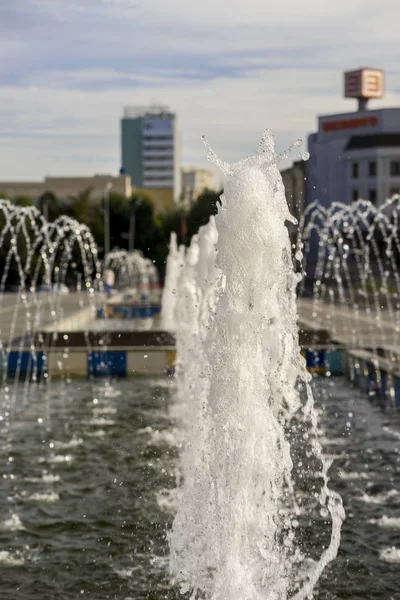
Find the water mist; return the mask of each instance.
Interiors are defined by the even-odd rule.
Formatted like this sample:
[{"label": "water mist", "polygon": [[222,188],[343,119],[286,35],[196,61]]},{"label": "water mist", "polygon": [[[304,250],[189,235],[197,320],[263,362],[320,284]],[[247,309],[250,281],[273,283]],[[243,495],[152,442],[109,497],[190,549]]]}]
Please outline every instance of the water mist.
[{"label": "water mist", "polygon": [[[286,221],[294,221],[288,211],[271,133],[267,131],[262,138],[258,154],[232,165],[221,162],[211,150],[208,158],[218,164],[226,177],[225,186],[217,216],[192,243],[189,277],[182,289],[184,293],[177,302],[176,316],[180,371],[178,379],[183,402],[187,402],[186,442],[182,457],[182,484],[178,509],[169,538],[171,553],[170,566],[173,577],[191,597],[212,600],[280,600],[309,598],[323,569],[337,554],[344,514],[340,497],[327,487],[328,462],[324,459],[316,435],[316,416],[306,368],[299,349],[295,292],[298,279],[294,272]],[[331,520],[331,533],[309,560],[301,541],[301,522],[313,512]],[[303,480],[310,479],[309,488],[304,490]],[[298,444],[303,447],[303,459],[297,449]]]}]

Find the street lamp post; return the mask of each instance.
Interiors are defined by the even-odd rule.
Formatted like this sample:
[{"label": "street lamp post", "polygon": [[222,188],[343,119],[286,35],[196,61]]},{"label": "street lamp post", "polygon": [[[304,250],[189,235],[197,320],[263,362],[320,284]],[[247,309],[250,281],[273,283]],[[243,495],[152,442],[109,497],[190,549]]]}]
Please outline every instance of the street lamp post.
[{"label": "street lamp post", "polygon": [[138,205],[140,205],[142,199],[139,195],[139,197],[133,197],[130,202],[130,209],[129,228],[129,232],[128,247],[129,251],[133,251],[135,244],[135,237],[136,215],[136,210]]},{"label": "street lamp post", "polygon": [[39,198],[39,207],[46,222],[50,221],[49,220],[49,208],[50,196],[48,192],[43,193]]},{"label": "street lamp post", "polygon": [[112,187],[112,183],[108,182],[105,187],[103,196],[104,200],[104,255],[107,255],[110,251],[110,208],[109,204],[110,194]]}]

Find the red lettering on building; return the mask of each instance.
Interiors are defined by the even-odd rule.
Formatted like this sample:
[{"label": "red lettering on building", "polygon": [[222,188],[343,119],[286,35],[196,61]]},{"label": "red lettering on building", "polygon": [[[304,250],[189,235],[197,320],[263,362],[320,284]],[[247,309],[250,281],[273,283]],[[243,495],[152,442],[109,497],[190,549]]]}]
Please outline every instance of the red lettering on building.
[{"label": "red lettering on building", "polygon": [[378,124],[378,120],[376,116],[372,116],[361,117],[343,120],[327,121],[322,123],[322,130],[325,132],[332,132],[357,129],[367,127],[374,127]]}]

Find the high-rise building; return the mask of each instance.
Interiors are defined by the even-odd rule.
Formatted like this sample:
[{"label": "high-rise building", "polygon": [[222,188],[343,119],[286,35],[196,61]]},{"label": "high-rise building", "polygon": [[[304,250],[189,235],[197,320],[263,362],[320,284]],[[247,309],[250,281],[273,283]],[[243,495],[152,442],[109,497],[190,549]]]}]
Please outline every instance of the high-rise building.
[{"label": "high-rise building", "polygon": [[121,124],[122,172],[130,176],[132,187],[136,188],[157,190],[166,189],[172,189],[173,198],[175,202],[179,201],[181,190],[180,163],[180,149],[178,136],[176,115],[163,106],[152,106],[150,107],[125,107]]}]

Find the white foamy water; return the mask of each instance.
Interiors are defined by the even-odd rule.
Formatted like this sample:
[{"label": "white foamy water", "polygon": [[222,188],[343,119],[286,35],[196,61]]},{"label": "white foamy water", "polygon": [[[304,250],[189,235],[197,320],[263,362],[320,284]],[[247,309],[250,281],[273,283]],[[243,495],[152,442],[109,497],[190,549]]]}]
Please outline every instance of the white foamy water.
[{"label": "white foamy water", "polygon": [[373,473],[369,474],[365,472],[351,472],[339,471],[338,474],[339,478],[346,481],[361,480],[368,480],[371,478],[372,474]]},{"label": "white foamy water", "polygon": [[50,456],[46,457],[40,457],[38,460],[39,463],[60,464],[63,463],[72,463],[74,458],[70,455],[59,455],[51,454]]},{"label": "white foamy water", "polygon": [[369,495],[366,493],[363,494],[360,499],[364,502],[368,504],[375,504],[377,505],[384,504],[392,498],[398,497],[400,495],[398,491],[394,489],[375,495]]},{"label": "white foamy water", "polygon": [[400,439],[400,432],[393,429],[387,426],[383,426],[382,429],[384,432],[389,434],[393,436],[394,438],[399,439]]},{"label": "white foamy water", "polygon": [[110,419],[102,418],[94,418],[87,421],[82,421],[83,424],[93,426],[111,426],[115,424],[115,421]]},{"label": "white foamy water", "polygon": [[79,446],[83,444],[83,439],[81,438],[77,438],[73,437],[71,440],[64,442],[59,441],[55,441],[54,444],[55,448],[62,449],[66,449],[75,447]]},{"label": "white foamy water", "polygon": [[48,474],[44,473],[41,477],[29,477],[24,479],[24,481],[35,483],[55,483],[61,480],[59,475]]},{"label": "white foamy water", "polygon": [[392,547],[391,548],[387,548],[382,550],[379,555],[380,560],[391,563],[400,563],[400,548]]},{"label": "white foamy water", "polygon": [[25,559],[20,552],[13,552],[2,550],[4,551],[0,551],[0,564],[5,566],[14,567],[21,566],[25,564]]},{"label": "white foamy water", "polygon": [[156,496],[157,505],[163,510],[167,512],[173,513],[176,511],[178,500],[178,489],[164,489],[157,491]]},{"label": "white foamy water", "polygon": [[103,407],[94,407],[92,411],[94,415],[112,414],[116,414],[117,410],[115,407],[105,406]]},{"label": "white foamy water", "polygon": [[59,496],[57,493],[53,492],[44,492],[40,493],[35,493],[29,496],[27,499],[31,501],[46,503],[53,503],[58,501],[59,500]]},{"label": "white foamy water", "polygon": [[17,514],[13,513],[9,518],[4,520],[5,521],[0,522],[0,531],[21,531],[25,529],[20,518]]},{"label": "white foamy water", "polygon": [[103,437],[106,435],[106,431],[102,429],[97,430],[92,432],[86,432],[86,434],[85,435],[89,437]]},{"label": "white foamy water", "polygon": [[149,445],[163,445],[176,446],[179,442],[181,437],[178,430],[172,429],[168,429],[162,430],[154,429],[150,426],[140,430],[138,433],[146,433],[149,437],[146,443]]},{"label": "white foamy water", "polygon": [[379,519],[373,519],[369,520],[369,523],[377,525],[382,528],[389,529],[400,529],[400,517],[389,517],[385,515],[384,515]]},{"label": "white foamy water", "polygon": [[[325,566],[336,557],[344,514],[340,496],[327,488],[327,471],[330,463],[324,459],[316,434],[317,418],[304,360],[300,354],[294,289],[298,280],[293,271],[290,242],[285,222],[293,220],[288,211],[281,177],[277,168],[272,135],[268,131],[263,137],[258,154],[232,166],[223,163],[210,153],[226,175],[225,190],[215,223],[218,238],[216,251],[212,222],[206,231],[193,238],[178,285],[175,316],[178,357],[177,379],[180,402],[186,408],[183,419],[186,434],[185,447],[181,462],[184,483],[180,491],[178,509],[169,538],[171,554],[170,569],[182,592],[190,591],[209,600],[303,600],[309,597]],[[331,540],[328,548],[322,549],[319,560],[311,563],[296,544],[296,533],[298,508],[290,445],[284,429],[299,413],[310,429],[309,446],[320,466],[323,483],[319,493],[319,501],[331,518]],[[295,386],[299,378],[303,382],[306,398],[300,398]],[[298,584],[301,569],[303,582]]]}]

